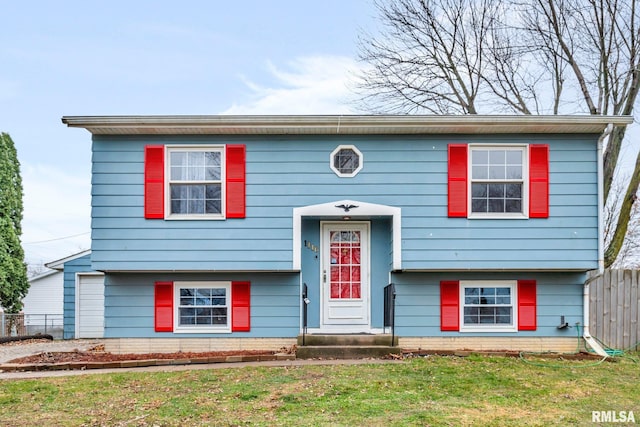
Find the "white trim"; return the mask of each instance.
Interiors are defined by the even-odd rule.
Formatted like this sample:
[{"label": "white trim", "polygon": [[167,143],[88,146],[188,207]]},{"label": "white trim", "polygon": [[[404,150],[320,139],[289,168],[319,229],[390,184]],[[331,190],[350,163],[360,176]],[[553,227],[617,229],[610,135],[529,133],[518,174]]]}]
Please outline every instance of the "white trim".
[{"label": "white trim", "polygon": [[[518,309],[517,280],[461,280],[459,283],[459,332],[517,332],[518,322]],[[465,298],[464,291],[465,287],[473,288],[474,287],[511,288],[512,325],[475,325],[465,326],[464,319]]]},{"label": "white trim", "polygon": [[[362,170],[364,162],[364,157],[358,148],[354,145],[340,145],[331,152],[329,159],[330,167],[338,177],[346,177],[350,178],[355,176]],[[359,158],[358,166],[353,172],[349,173],[344,173],[337,169],[334,164],[334,157],[342,150],[352,150]]]},{"label": "white trim", "polygon": [[90,249],[83,251],[66,257],[61,259],[50,262],[45,264],[45,268],[46,267],[57,270],[61,270],[64,268],[64,264],[68,262],[82,257],[86,255],[91,253]]},{"label": "white trim", "polygon": [[[226,208],[225,204],[226,200],[226,146],[214,144],[210,145],[182,145],[170,144],[164,146],[164,165],[165,169],[164,174],[164,195],[165,205],[164,209],[165,215],[164,220],[226,220]],[[221,176],[220,180],[221,192],[221,214],[171,214],[171,174],[170,153],[173,151],[194,152],[203,152],[214,151],[220,153],[221,169]],[[201,181],[204,184],[211,181]]]},{"label": "white trim", "polygon": [[[529,170],[529,148],[530,144],[512,144],[468,143],[467,179],[467,204],[468,208],[467,215],[468,219],[529,219],[529,189],[530,185]],[[481,183],[487,181],[493,181],[490,179],[474,181],[472,173],[473,169],[472,153],[474,149],[500,150],[507,151],[520,151],[522,154],[522,179],[516,182],[522,182],[522,212],[507,213],[493,212],[485,213],[472,211],[472,186],[474,182]],[[503,180],[495,180],[496,182],[505,183],[510,181],[505,179]]]},{"label": "white trim", "polygon": [[[173,287],[174,309],[174,323],[173,333],[231,333],[232,318],[232,283],[229,281],[175,281]],[[227,325],[223,326],[214,326],[210,325],[200,326],[196,325],[192,326],[179,326],[180,292],[180,288],[226,288]]]},{"label": "white trim", "polygon": [[[384,205],[374,204],[350,200],[341,200],[333,202],[327,203],[295,208],[293,210],[293,223],[292,227],[293,239],[293,254],[292,269],[298,272],[301,268],[301,252],[302,248],[301,235],[301,228],[302,217],[309,216],[319,217],[328,220],[339,220],[346,216],[353,217],[354,220],[364,219],[375,216],[388,216],[392,217],[392,268],[396,271],[401,270],[402,266],[401,247],[401,208]],[[353,205],[358,207],[353,208],[346,212],[340,205],[348,206]]]},{"label": "white trim", "polygon": [[624,126],[633,123],[633,116],[566,115],[347,115],[168,115],[166,116],[64,116],[61,121],[69,127],[78,127],[86,129],[93,134],[184,135],[206,134],[211,135],[295,135],[324,134],[328,135],[407,134],[423,135],[428,134],[516,134],[531,133],[535,134],[576,133],[601,134],[608,124]]}]

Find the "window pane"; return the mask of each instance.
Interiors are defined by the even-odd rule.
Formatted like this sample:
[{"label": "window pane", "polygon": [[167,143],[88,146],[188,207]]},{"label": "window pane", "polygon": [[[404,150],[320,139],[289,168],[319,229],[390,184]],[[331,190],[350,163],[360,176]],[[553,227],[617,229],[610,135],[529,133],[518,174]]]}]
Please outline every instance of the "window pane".
[{"label": "window pane", "polygon": [[174,167],[175,166],[186,166],[186,153],[184,152],[176,152],[174,151],[170,153],[170,166]]},{"label": "window pane", "polygon": [[507,295],[511,295],[511,289],[506,287],[498,287],[500,288],[496,288],[496,295],[500,295],[502,296]]},{"label": "window pane", "polygon": [[474,150],[476,149],[472,150],[472,164],[475,165],[487,165],[489,162],[489,152],[486,150]]},{"label": "window pane", "polygon": [[506,171],[506,178],[509,179],[522,179],[522,168],[519,166],[507,166]]},{"label": "window pane", "polygon": [[475,179],[488,179],[488,168],[485,166],[476,166],[475,163],[472,167],[472,178]]},{"label": "window pane", "polygon": [[200,214],[204,213],[204,201],[202,200],[189,200],[189,204],[188,213],[191,214]]},{"label": "window pane", "polygon": [[188,186],[189,191],[188,192],[188,198],[191,199],[195,199],[199,200],[204,198],[204,195],[205,189],[203,185],[192,185]]},{"label": "window pane", "polygon": [[508,198],[515,199],[521,199],[522,197],[522,184],[505,184],[506,197]]},{"label": "window pane", "polygon": [[213,320],[213,324],[218,325],[226,325],[227,323],[227,308],[216,308],[212,309]]},{"label": "window pane", "polygon": [[503,184],[490,184],[488,185],[488,189],[489,197],[492,198],[504,198],[505,196],[505,185]]},{"label": "window pane", "polygon": [[505,212],[504,201],[503,199],[490,199],[489,201],[488,212],[496,213]]},{"label": "window pane", "polygon": [[173,184],[170,188],[170,192],[171,198],[172,200],[183,199],[188,199],[189,189],[187,185],[181,185]]},{"label": "window pane", "polygon": [[522,165],[522,151],[520,150],[508,150],[506,153],[506,161],[508,165]]},{"label": "window pane", "polygon": [[506,162],[506,151],[500,150],[491,150],[489,153],[489,163],[492,165],[504,165]]},{"label": "window pane", "polygon": [[505,166],[501,165],[491,165],[489,169],[489,179],[497,179],[501,180],[505,179]]},{"label": "window pane", "polygon": [[488,203],[487,200],[483,199],[473,199],[472,202],[472,212],[487,212],[488,207]]},{"label": "window pane", "polygon": [[517,213],[522,212],[522,204],[520,200],[507,200],[505,203],[505,212],[513,213]]},{"label": "window pane", "polygon": [[477,198],[482,198],[487,197],[488,188],[488,184],[480,184],[474,183],[472,186],[472,197]]},{"label": "window pane", "polygon": [[480,298],[476,296],[465,296],[465,304],[472,304],[476,305],[480,303]]},{"label": "window pane", "polygon": [[188,152],[187,153],[187,157],[188,165],[191,166],[203,166],[204,164],[204,152],[194,151],[190,151]]},{"label": "window pane", "polygon": [[479,323],[479,307],[466,307],[465,306],[463,315],[464,317],[464,323],[467,324],[475,324]]},{"label": "window pane", "polygon": [[341,149],[334,155],[333,161],[333,165],[335,169],[344,174],[350,174],[354,172],[360,165],[360,156],[352,149],[347,148]]}]

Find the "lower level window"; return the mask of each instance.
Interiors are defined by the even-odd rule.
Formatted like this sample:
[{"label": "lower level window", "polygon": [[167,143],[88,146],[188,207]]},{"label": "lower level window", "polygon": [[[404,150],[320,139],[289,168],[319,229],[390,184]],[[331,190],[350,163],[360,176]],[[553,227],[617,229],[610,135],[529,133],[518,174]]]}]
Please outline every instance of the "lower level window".
[{"label": "lower level window", "polygon": [[461,301],[461,326],[460,330],[470,332],[475,331],[516,330],[516,312],[516,282],[506,281],[460,281],[460,295]]},{"label": "lower level window", "polygon": [[187,332],[230,332],[230,314],[231,288],[229,282],[176,282],[174,288],[176,304],[176,331]]}]

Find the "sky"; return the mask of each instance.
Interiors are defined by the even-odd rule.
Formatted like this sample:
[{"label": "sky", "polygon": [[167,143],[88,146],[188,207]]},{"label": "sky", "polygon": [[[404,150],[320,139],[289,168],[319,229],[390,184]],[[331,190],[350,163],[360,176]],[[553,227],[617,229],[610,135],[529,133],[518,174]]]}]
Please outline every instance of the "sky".
[{"label": "sky", "polygon": [[370,0],[324,0],[320,1],[274,0],[215,1],[111,0],[107,2],[22,0],[1,2],[0,49],[0,131],[10,133],[18,151],[24,190],[23,244],[27,264],[36,265],[60,259],[90,247],[90,133],[83,129],[68,128],[61,123],[61,116],[88,115],[269,114],[345,114],[354,112],[350,82],[359,64],[355,61],[359,31],[368,31],[375,22],[375,10]]},{"label": "sky", "polygon": [[[375,32],[378,22],[372,0],[329,0],[315,1],[293,0],[186,0],[181,2],[160,0],[61,1],[5,0],[0,3],[0,58],[0,131],[10,133],[18,151],[24,190],[23,246],[27,263],[34,267],[90,248],[90,192],[91,134],[83,129],[67,128],[60,120],[62,116],[91,115],[271,114],[357,114],[352,90],[353,77],[362,65],[356,61],[358,36],[364,32]],[[634,159],[639,137],[634,146],[622,152],[623,158]]]}]

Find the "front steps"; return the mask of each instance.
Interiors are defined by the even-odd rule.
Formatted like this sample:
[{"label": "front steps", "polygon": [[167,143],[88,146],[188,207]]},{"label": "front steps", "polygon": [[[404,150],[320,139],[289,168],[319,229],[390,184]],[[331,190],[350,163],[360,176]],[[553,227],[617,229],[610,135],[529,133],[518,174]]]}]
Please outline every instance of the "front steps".
[{"label": "front steps", "polygon": [[370,334],[316,334],[310,335],[308,334],[304,336],[304,346],[303,344],[303,335],[298,336],[298,344],[296,354],[296,358],[301,359],[350,359],[381,358],[389,356],[391,354],[401,354],[401,350],[397,345],[398,341],[396,336],[392,347],[391,344],[392,335],[386,334],[380,334],[376,335]]}]

